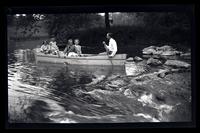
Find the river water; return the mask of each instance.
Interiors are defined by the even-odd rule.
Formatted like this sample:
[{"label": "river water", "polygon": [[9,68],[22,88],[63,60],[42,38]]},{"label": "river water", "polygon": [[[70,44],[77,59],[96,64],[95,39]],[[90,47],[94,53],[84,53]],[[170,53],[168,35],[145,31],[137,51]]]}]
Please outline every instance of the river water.
[{"label": "river water", "polygon": [[108,106],[104,103],[96,100],[89,95],[83,96],[79,96],[78,92],[84,88],[84,85],[96,80],[115,75],[122,75],[126,73],[123,68],[100,67],[90,66],[92,67],[84,66],[67,66],[63,64],[40,63],[36,63],[31,51],[39,41],[28,41],[26,42],[9,42],[8,47],[8,104],[9,122],[37,122],[41,123],[46,122],[64,123],[91,122],[109,122],[116,121],[116,117],[123,115],[118,111],[113,108]]},{"label": "river water", "polygon": [[[114,77],[126,75],[125,68],[121,67],[106,67],[84,66],[67,66],[64,64],[40,63],[36,63],[33,54],[31,50],[35,48],[36,44],[40,44],[41,40],[19,42],[9,41],[8,44],[8,119],[10,123],[108,123],[131,122],[157,122],[161,121],[156,116],[152,116],[156,110],[155,108],[149,108],[142,105],[145,101],[142,103],[139,99],[137,103],[114,90],[110,91],[95,86],[87,87],[88,84],[93,83],[97,83],[103,80],[106,80]],[[143,107],[142,111],[137,107]],[[171,106],[167,106],[165,107],[171,108]]]}]

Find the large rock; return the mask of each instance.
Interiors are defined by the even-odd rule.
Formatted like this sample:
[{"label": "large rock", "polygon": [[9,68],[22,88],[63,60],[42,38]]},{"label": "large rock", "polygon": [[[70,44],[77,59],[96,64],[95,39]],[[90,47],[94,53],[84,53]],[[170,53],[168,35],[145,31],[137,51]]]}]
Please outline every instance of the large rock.
[{"label": "large rock", "polygon": [[163,64],[174,67],[189,68],[191,65],[190,64],[183,61],[175,60],[168,60]]},{"label": "large rock", "polygon": [[143,49],[142,52],[144,54],[154,54],[156,51],[156,46],[150,46],[148,47]]},{"label": "large rock", "polygon": [[156,46],[150,46],[143,49],[143,51],[145,51],[149,49],[156,49]]},{"label": "large rock", "polygon": [[132,59],[135,61],[142,61],[143,59],[137,56],[136,56]]},{"label": "large rock", "polygon": [[185,59],[191,59],[191,53],[189,52],[185,53],[182,53],[180,56]]},{"label": "large rock", "polygon": [[167,45],[163,45],[165,46],[157,47],[157,50],[165,51],[169,51],[174,50],[171,46]]},{"label": "large rock", "polygon": [[117,79],[109,81],[108,86],[112,87],[117,88],[124,86],[127,84],[125,80],[124,82],[124,80],[119,78],[120,79]]},{"label": "large rock", "polygon": [[164,52],[163,51],[157,50],[152,54],[156,55],[160,55]]},{"label": "large rock", "polygon": [[150,54],[157,55],[168,56],[179,55],[183,52],[178,51],[174,49],[170,46],[169,45],[165,45],[161,47],[151,46],[143,49],[143,54],[150,55]]},{"label": "large rock", "polygon": [[133,57],[129,57],[129,58],[125,60],[128,62],[132,62],[134,60]]},{"label": "large rock", "polygon": [[146,49],[148,50],[143,50],[143,54],[155,54],[156,52],[156,50],[154,49]]},{"label": "large rock", "polygon": [[157,76],[161,78],[163,78],[171,71],[168,69],[164,69],[166,70],[159,70],[159,72]]},{"label": "large rock", "polygon": [[169,51],[165,51],[161,53],[161,55],[166,56],[171,56],[181,54],[181,52],[174,50],[167,50]]},{"label": "large rock", "polygon": [[191,53],[189,52],[185,53],[183,53],[179,56],[185,57],[187,57],[191,56]]},{"label": "large rock", "polygon": [[156,66],[161,65],[162,65],[162,62],[160,60],[152,58],[150,58],[147,60],[147,64],[150,65]]}]

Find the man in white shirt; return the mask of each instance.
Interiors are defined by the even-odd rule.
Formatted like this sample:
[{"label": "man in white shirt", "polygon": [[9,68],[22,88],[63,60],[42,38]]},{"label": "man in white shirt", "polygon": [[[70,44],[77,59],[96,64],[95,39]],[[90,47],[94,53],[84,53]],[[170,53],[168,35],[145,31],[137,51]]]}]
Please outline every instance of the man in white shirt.
[{"label": "man in white shirt", "polygon": [[106,45],[105,41],[103,41],[104,46],[109,57],[114,57],[117,51],[117,45],[116,41],[112,38],[112,33],[107,33],[106,37],[109,41],[109,45]]}]

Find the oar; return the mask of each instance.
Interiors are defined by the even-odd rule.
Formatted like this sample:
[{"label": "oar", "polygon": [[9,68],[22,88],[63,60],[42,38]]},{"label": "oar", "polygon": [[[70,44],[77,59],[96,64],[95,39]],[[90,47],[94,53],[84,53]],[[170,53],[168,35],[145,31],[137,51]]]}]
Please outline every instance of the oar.
[{"label": "oar", "polygon": [[113,68],[113,65],[111,57],[109,55],[109,50],[107,48],[105,43],[103,41],[104,46],[106,50],[107,55],[112,65]]}]

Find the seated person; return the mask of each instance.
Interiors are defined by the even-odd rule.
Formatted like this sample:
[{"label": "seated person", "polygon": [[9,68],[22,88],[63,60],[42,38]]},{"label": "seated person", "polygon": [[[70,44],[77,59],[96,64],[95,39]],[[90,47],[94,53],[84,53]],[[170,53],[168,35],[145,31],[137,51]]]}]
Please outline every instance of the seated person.
[{"label": "seated person", "polygon": [[47,41],[43,41],[43,44],[40,49],[40,52],[47,54],[50,53],[50,46]]},{"label": "seated person", "polygon": [[82,52],[80,44],[80,40],[79,39],[75,39],[75,43],[74,41],[75,45],[75,49],[76,53],[80,56],[82,53]]},{"label": "seated person", "polygon": [[67,55],[71,52],[75,52],[75,48],[73,44],[73,40],[71,39],[69,39],[67,44],[63,52],[65,56],[69,56]]},{"label": "seated person", "polygon": [[74,43],[75,43],[74,47],[75,51],[73,52],[69,52],[68,56],[70,56],[73,57],[71,56],[76,57],[81,56],[82,52],[81,50],[81,46],[78,44],[80,43],[79,39],[75,39]]},{"label": "seated person", "polygon": [[117,52],[117,45],[116,41],[112,38],[112,33],[107,33],[106,37],[109,41],[109,43],[107,46],[105,42],[103,42],[104,46],[109,57],[112,57],[110,58],[114,57]]},{"label": "seated person", "polygon": [[49,41],[50,48],[50,52],[55,55],[59,54],[59,49],[57,45],[56,44],[55,38],[51,38],[50,43]]}]

